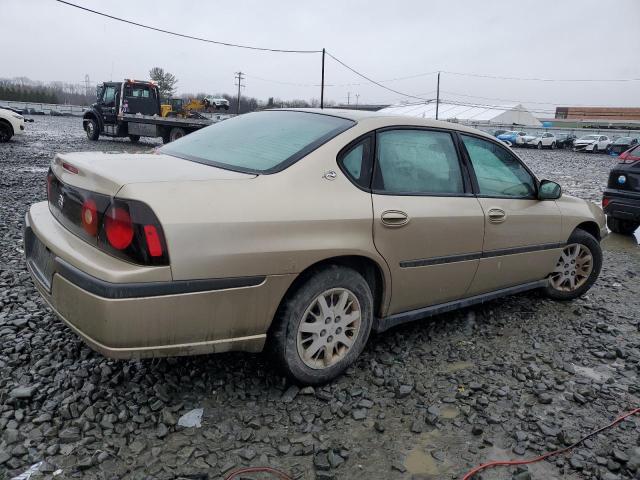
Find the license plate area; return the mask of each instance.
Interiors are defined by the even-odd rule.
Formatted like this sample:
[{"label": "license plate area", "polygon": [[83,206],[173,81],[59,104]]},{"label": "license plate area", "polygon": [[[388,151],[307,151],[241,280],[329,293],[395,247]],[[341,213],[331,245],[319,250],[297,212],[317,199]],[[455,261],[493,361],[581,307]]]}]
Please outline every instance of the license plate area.
[{"label": "license plate area", "polygon": [[27,262],[33,273],[41,284],[50,292],[51,288],[52,276],[54,272],[55,260],[55,256],[33,233],[31,229],[27,229],[25,239],[25,251]]}]

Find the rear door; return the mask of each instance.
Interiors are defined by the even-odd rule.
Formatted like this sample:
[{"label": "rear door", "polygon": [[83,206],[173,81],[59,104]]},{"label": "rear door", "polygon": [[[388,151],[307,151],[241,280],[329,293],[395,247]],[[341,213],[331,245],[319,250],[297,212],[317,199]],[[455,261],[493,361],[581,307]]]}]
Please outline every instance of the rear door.
[{"label": "rear door", "polygon": [[375,161],[372,188],[374,242],[377,249],[385,259],[392,274],[392,293],[389,314],[403,312],[464,297],[478,266],[483,241],[484,217],[481,206],[471,191],[470,180],[459,159],[458,151],[452,133],[444,130],[411,128],[385,129],[377,132]]},{"label": "rear door", "polygon": [[468,294],[473,295],[542,279],[553,270],[562,248],[561,227],[561,213],[554,200],[537,200],[537,180],[514,154],[496,142],[480,137],[465,134],[460,135],[465,154],[471,166],[472,178],[485,218],[484,243],[477,273]]}]

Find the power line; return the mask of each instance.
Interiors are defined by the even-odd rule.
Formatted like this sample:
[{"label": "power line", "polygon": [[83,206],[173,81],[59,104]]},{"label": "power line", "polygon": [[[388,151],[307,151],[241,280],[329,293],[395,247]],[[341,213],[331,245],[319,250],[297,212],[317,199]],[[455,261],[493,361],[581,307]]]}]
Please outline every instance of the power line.
[{"label": "power line", "polygon": [[279,49],[251,46],[213,40],[175,32],[147,25],[111,15],[84,7],[64,0],[55,0],[58,2],[81,10],[135,26],[163,33],[180,37],[199,41],[226,46],[252,50],[285,53],[321,53],[321,50],[301,50]]},{"label": "power line", "polygon": [[495,79],[502,80],[529,81],[554,82],[625,82],[640,81],[640,78],[616,79],[560,79],[538,78],[512,77],[491,75],[485,74],[469,73],[446,71],[441,72],[454,75],[474,77]]},{"label": "power line", "polygon": [[384,85],[379,82],[374,80],[351,67],[337,58],[329,52],[326,52],[326,54],[338,63],[352,72],[370,82],[382,88],[405,97],[417,99],[425,101],[426,99],[416,96],[398,91]]},{"label": "power line", "polygon": [[[252,75],[245,75],[249,78],[253,78],[262,81],[279,84],[302,87],[318,87],[321,85],[317,83],[307,83],[289,82],[265,78]],[[437,74],[437,72],[430,72],[402,77],[393,78],[384,80],[378,80],[379,83],[386,83],[410,79],[416,78],[424,76]],[[325,87],[342,87],[361,86],[369,84],[369,82],[359,82],[355,83],[341,83],[325,84]]]},{"label": "power line", "polygon": [[[527,100],[522,100],[508,99],[492,97],[487,97],[476,95],[472,95],[449,91],[441,91],[444,93],[452,95],[465,97],[470,98],[474,98],[486,100],[494,100],[508,102],[522,103],[526,104],[543,105],[558,105],[567,104],[567,102],[539,102]],[[611,105],[576,105],[572,103],[571,104],[572,107],[583,107],[606,108],[611,108]]]}]

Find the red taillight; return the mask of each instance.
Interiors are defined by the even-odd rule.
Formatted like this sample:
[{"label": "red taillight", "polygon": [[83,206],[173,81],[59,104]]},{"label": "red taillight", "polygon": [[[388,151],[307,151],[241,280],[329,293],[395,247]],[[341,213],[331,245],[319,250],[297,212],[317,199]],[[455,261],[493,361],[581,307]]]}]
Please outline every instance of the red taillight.
[{"label": "red taillight", "polygon": [[93,199],[88,199],[83,202],[81,210],[81,223],[84,229],[89,235],[93,237],[97,236],[98,230],[99,221],[96,203]]},{"label": "red taillight", "polygon": [[78,174],[79,172],[79,170],[74,166],[66,162],[63,162],[62,165],[63,169],[64,169],[73,174]]},{"label": "red taillight", "polygon": [[154,225],[145,225],[144,229],[148,251],[152,257],[159,257],[163,254],[161,241],[157,230]]},{"label": "red taillight", "polygon": [[603,197],[602,202],[602,208],[605,208],[610,203],[610,199],[606,197]]},{"label": "red taillight", "polygon": [[134,235],[133,227],[129,213],[124,208],[111,206],[110,208],[105,216],[104,223],[104,227],[107,239],[110,245],[117,250],[124,250],[130,245],[133,239]]}]

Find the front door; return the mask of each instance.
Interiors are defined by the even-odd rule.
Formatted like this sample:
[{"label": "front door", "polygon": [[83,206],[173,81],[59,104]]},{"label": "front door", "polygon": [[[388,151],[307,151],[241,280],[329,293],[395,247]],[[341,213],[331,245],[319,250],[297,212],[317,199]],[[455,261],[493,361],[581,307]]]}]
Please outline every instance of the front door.
[{"label": "front door", "polygon": [[105,125],[112,125],[116,122],[117,108],[117,98],[119,95],[117,84],[106,84],[104,87],[101,100],[99,105],[104,121]]},{"label": "front door", "polygon": [[389,315],[461,298],[469,287],[476,271],[481,253],[484,229],[484,215],[478,200],[473,196],[469,179],[463,172],[452,134],[446,131],[407,128],[383,130],[377,133],[376,157],[372,187],[375,245],[388,264],[392,274],[392,291]]},{"label": "front door", "polygon": [[517,157],[507,149],[493,141],[469,135],[460,135],[471,166],[478,198],[485,215],[485,231],[482,257],[475,278],[467,295],[473,295],[543,279],[553,270],[562,250],[561,225],[561,213],[554,200],[537,200],[537,181]]}]

